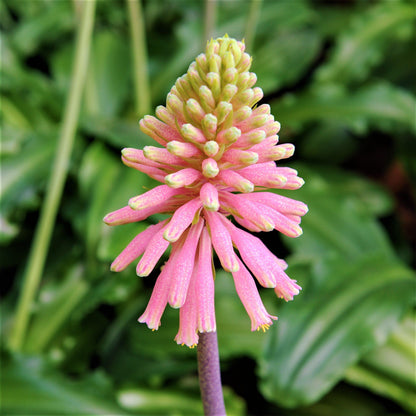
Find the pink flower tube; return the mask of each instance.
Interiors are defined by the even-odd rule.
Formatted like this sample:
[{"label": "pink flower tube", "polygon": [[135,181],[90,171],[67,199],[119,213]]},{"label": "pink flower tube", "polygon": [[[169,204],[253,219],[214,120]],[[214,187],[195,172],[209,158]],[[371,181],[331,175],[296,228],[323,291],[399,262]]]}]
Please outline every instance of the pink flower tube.
[{"label": "pink flower tube", "polygon": [[251,57],[247,54],[243,43],[226,37],[208,42],[205,54],[199,55],[189,68],[186,74],[178,79],[168,95],[166,105],[157,107],[156,117],[146,116],[140,121],[141,130],[154,139],[161,147],[147,146],[142,150],[127,148],[122,151],[123,163],[158,180],[162,184],[143,194],[131,198],[127,206],[107,215],[104,220],[109,226],[141,221],[156,213],[169,213],[168,219],[152,225],[136,236],[115,260],[110,269],[120,271],[139,258],[137,274],[144,277],[150,274],[166,250],[171,245],[171,254],[156,282],[149,304],[139,320],[153,330],[158,329],[166,305],[180,309],[180,326],[175,342],[192,347],[198,343],[198,333],[215,331],[213,252],[215,251],[224,269],[232,274],[237,292],[250,318],[252,330],[267,329],[276,318],[267,312],[261,301],[254,278],[264,287],[274,288],[276,295],[288,301],[299,293],[300,287],[285,274],[286,263],[270,252],[260,239],[249,232],[271,231],[275,229],[290,237],[301,236],[300,218],[309,210],[304,203],[267,191],[268,188],[296,190],[305,183],[294,169],[281,166],[280,161],[293,155],[294,146],[290,144],[277,144],[280,125],[270,113],[270,107],[265,104],[255,107],[263,95],[261,88],[255,87],[256,75],[250,72]]}]

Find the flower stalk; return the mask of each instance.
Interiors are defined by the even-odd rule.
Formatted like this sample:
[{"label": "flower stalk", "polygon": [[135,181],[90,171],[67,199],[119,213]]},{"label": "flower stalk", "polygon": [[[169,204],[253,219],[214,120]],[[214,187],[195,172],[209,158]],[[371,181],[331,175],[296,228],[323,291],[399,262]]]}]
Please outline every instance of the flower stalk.
[{"label": "flower stalk", "polygon": [[226,415],[222,389],[218,348],[217,333],[215,332],[199,333],[199,342],[197,348],[198,370],[201,394],[205,416],[221,416]]},{"label": "flower stalk", "polygon": [[141,0],[126,0],[128,8],[128,13],[130,26],[131,40],[131,47],[133,58],[133,77],[135,93],[136,110],[140,117],[150,112],[151,108],[151,98],[150,94],[148,70],[145,28],[145,24],[142,7]]}]

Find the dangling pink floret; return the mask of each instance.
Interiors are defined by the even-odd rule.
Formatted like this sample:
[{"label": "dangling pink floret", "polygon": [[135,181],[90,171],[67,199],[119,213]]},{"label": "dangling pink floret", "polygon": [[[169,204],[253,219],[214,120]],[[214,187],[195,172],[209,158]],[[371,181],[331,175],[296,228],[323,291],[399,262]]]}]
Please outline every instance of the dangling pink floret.
[{"label": "dangling pink floret", "polygon": [[208,42],[205,54],[199,55],[186,74],[178,79],[167,97],[166,106],[157,106],[156,117],[146,115],[140,122],[141,130],[156,141],[159,146],[146,146],[143,150],[128,148],[122,150],[122,160],[126,165],[146,174],[162,184],[140,195],[132,197],[126,206],[107,215],[104,220],[109,226],[138,222],[158,213],[168,214],[168,218],[150,226],[134,238],[110,266],[113,271],[121,271],[138,258],[137,275],[146,276],[152,272],[170,245],[171,253],[156,281],[149,303],[139,320],[153,330],[158,329],[167,304],[174,308],[179,308],[179,331],[175,338],[177,343],[193,347],[198,343],[199,333],[216,331],[213,256],[214,250],[223,268],[232,274],[237,292],[250,318],[252,330],[266,330],[277,318],[267,313],[262,302],[253,277],[264,287],[273,288],[277,296],[287,301],[292,299],[302,288],[284,272],[288,265],[269,251],[259,238],[249,233],[276,230],[290,237],[297,237],[303,233],[299,223],[309,208],[303,203],[266,190],[296,190],[305,183],[292,168],[280,166],[281,161],[293,155],[294,145],[287,143],[279,144],[280,123],[270,114],[270,106],[266,104],[255,106],[263,96],[262,90],[254,85],[257,79],[255,74],[250,72],[251,58],[245,51],[244,43],[225,37]]}]

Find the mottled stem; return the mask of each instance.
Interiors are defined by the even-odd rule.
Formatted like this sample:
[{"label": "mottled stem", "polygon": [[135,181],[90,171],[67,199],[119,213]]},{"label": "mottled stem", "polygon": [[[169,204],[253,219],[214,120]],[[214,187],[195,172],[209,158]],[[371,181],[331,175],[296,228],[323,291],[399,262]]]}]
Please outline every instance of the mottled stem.
[{"label": "mottled stem", "polygon": [[222,390],[220,370],[217,336],[217,332],[211,332],[207,333],[200,333],[197,350],[199,379],[200,385],[201,395],[203,403],[205,416],[222,416],[226,415]]}]

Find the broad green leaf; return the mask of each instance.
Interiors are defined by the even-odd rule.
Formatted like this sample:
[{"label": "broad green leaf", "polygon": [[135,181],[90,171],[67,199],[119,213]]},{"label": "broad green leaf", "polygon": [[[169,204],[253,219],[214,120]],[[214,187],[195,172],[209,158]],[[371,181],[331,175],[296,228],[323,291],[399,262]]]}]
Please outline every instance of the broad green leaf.
[{"label": "broad green leaf", "polygon": [[[320,44],[320,38],[316,31],[306,28],[302,28],[295,30],[291,27],[292,31],[280,31],[274,36],[269,36],[265,37],[264,42],[253,50],[253,65],[251,70],[257,75],[258,79],[257,86],[261,87],[265,94],[271,93],[284,86],[292,84],[298,80],[304,73],[313,60],[319,52]],[[287,68],[291,68],[290,72]]]},{"label": "broad green leaf", "polygon": [[416,98],[406,91],[385,82],[381,82],[366,85],[356,91],[350,92],[339,87],[316,86],[302,94],[292,95],[286,95],[282,100],[270,102],[274,113],[278,115],[279,121],[288,128],[299,129],[299,127],[307,123],[321,121],[328,123],[336,123],[349,128],[360,134],[365,133],[369,126],[375,126],[379,129],[387,131],[394,131],[398,126],[415,132],[414,115],[414,110],[416,103]]},{"label": "broad green leaf", "polygon": [[[14,47],[22,54],[26,56],[32,54],[41,47],[47,45],[65,35],[74,28],[76,21],[74,12],[69,2],[36,2],[38,7],[33,8],[29,15],[24,18],[12,33],[11,41]],[[50,36],[53,32],[53,37]]]},{"label": "broad green leaf", "polygon": [[28,352],[33,353],[39,353],[49,344],[59,329],[68,321],[71,314],[89,290],[89,286],[82,274],[83,270],[81,267],[73,267],[73,269],[68,270],[67,275],[60,281],[56,291],[50,291],[49,295],[44,292],[40,299],[44,301],[39,305],[34,318],[33,318],[26,343]]},{"label": "broad green leaf", "polygon": [[26,209],[35,207],[40,203],[38,192],[44,187],[49,173],[51,162],[55,148],[55,140],[51,137],[41,137],[37,134],[33,133],[29,133],[25,138],[25,143],[21,146],[20,151],[9,156],[5,156],[1,158],[1,187],[0,192],[1,202],[1,222],[4,226],[1,227],[1,239],[5,242],[9,241],[14,235],[14,224],[18,224],[22,221],[24,213]]},{"label": "broad green leaf", "polygon": [[394,331],[386,344],[367,355],[356,365],[348,369],[346,373],[346,379],[350,382],[359,386],[367,388],[372,391],[381,395],[389,397],[396,401],[409,410],[412,414],[416,414],[416,385],[415,372],[416,352],[414,347],[416,336],[416,322],[415,315],[412,311]]},{"label": "broad green leaf", "polygon": [[[251,331],[251,324],[250,319],[241,302],[235,289],[234,283],[231,274],[221,270],[217,272],[215,281],[216,289],[216,297],[215,299],[218,340],[220,352],[223,359],[240,355],[248,355],[257,359],[260,355],[267,338],[266,334],[261,331]],[[283,302],[277,298],[273,290],[265,289],[260,292],[267,311],[273,315],[277,315],[276,311],[279,304]],[[277,320],[273,325],[279,325]]]},{"label": "broad green leaf", "polygon": [[106,142],[120,150],[125,147],[142,148],[147,145],[156,145],[156,143],[153,139],[141,132],[138,121],[134,123],[128,120],[114,119],[97,115],[98,116],[86,116],[81,119],[81,128],[83,132]]},{"label": "broad green leaf", "polygon": [[343,257],[334,258],[330,267],[318,272],[322,275],[314,279],[320,283],[305,289],[303,294],[297,297],[296,302],[286,305],[280,312],[281,322],[270,329],[270,336],[261,364],[262,391],[269,399],[287,407],[294,407],[308,404],[317,400],[330,390],[344,375],[348,367],[355,363],[366,353],[385,342],[388,336],[404,313],[414,301],[415,283],[414,274],[403,266],[380,255],[370,256],[346,265]]},{"label": "broad green leaf", "polygon": [[96,374],[84,380],[78,381],[70,381],[54,370],[45,365],[38,357],[27,358],[23,357],[8,357],[2,360],[2,372],[1,376],[2,392],[2,413],[10,415],[53,415],[111,415],[121,415],[130,414],[117,405],[114,395],[111,390],[107,379],[101,374]]},{"label": "broad green leaf", "polygon": [[356,80],[362,80],[367,76],[370,69],[380,62],[383,58],[388,56],[388,48],[395,37],[400,40],[412,37],[414,20],[414,8],[412,4],[402,1],[388,1],[379,3],[377,6],[368,8],[365,12],[355,14],[351,22],[350,28],[341,33],[332,56],[327,64],[322,66],[318,72],[318,79],[325,82],[346,83]]},{"label": "broad green leaf", "polygon": [[89,69],[85,87],[85,113],[93,115],[97,114],[107,117],[114,117],[121,109],[128,97],[131,72],[131,61],[129,58],[129,49],[128,45],[118,34],[105,31],[96,34],[93,41]]},{"label": "broad green leaf", "polygon": [[[89,146],[85,154],[79,170],[79,179],[81,196],[88,209],[80,215],[77,221],[79,232],[84,235],[88,252],[93,258],[96,254],[99,246],[100,258],[108,261],[110,256],[117,255],[116,250],[120,251],[137,233],[144,229],[145,222],[115,227],[110,227],[104,224],[102,219],[108,213],[127,205],[129,199],[134,196],[143,193],[149,183],[147,176],[127,167],[101,144],[97,142]],[[110,244],[113,235],[116,240]]]},{"label": "broad green leaf", "polygon": [[[118,392],[118,400],[121,405],[129,410],[137,412],[143,412],[150,415],[168,415],[166,416],[189,415],[191,414],[196,416],[204,414],[202,404],[198,390],[187,393],[180,390],[168,389],[165,388],[159,392],[151,389],[125,388]],[[234,416],[242,416],[244,413],[244,401],[238,397],[229,389],[225,387],[223,390],[225,406],[227,410],[227,415]]]},{"label": "broad green leaf", "polygon": [[305,184],[300,190],[284,193],[288,196],[306,202],[310,210],[302,219],[302,226],[304,233],[300,238],[294,239],[285,238],[285,242],[300,256],[318,260],[333,254],[343,257],[345,262],[376,252],[383,252],[386,257],[394,258],[394,253],[386,235],[374,216],[381,212],[388,212],[391,206],[391,202],[387,195],[378,187],[360,178],[336,169],[326,168],[309,168],[304,165],[298,165],[299,174],[305,179]]}]

